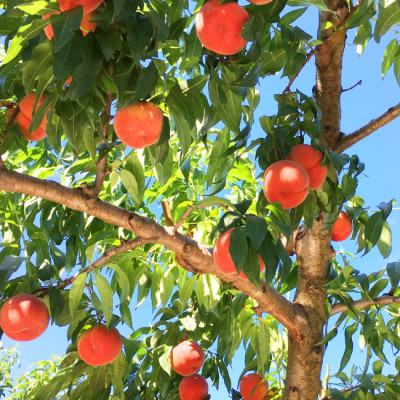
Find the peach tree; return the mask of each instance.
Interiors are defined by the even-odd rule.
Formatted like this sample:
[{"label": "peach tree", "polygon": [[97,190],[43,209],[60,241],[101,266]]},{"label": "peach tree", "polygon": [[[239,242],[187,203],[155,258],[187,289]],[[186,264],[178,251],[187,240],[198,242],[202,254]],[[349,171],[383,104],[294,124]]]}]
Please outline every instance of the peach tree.
[{"label": "peach tree", "polygon": [[[245,44],[231,54],[220,54],[199,40],[197,19],[205,2],[182,0],[110,0],[90,2],[0,0],[2,7],[0,18],[1,51],[0,80],[0,284],[2,304],[16,294],[31,293],[43,299],[49,307],[52,324],[68,327],[69,346],[55,376],[27,392],[25,399],[179,399],[180,376],[171,369],[170,354],[174,345],[187,338],[199,343],[207,356],[200,372],[214,387],[225,385],[233,399],[241,399],[237,382],[231,381],[229,366],[234,362],[237,371],[262,373],[270,383],[267,398],[290,400],[395,399],[400,398],[400,312],[400,263],[390,262],[385,269],[367,275],[352,267],[347,259],[337,256],[331,244],[332,226],[343,209],[353,224],[352,239],[364,255],[376,246],[384,259],[391,252],[391,232],[387,220],[394,204],[382,202],[374,212],[367,212],[371,205],[357,194],[358,180],[364,169],[362,154],[352,155],[351,147],[400,115],[400,104],[392,107],[352,133],[341,132],[342,60],[346,41],[353,40],[361,54],[370,41],[382,42],[382,75],[391,68],[400,82],[400,53],[396,26],[400,21],[399,1],[351,0],[274,0],[264,5],[223,1],[246,12],[235,39]],[[287,158],[294,146],[305,143],[317,149],[328,174],[320,187],[308,190],[304,201],[290,209],[267,200],[261,187],[265,169]],[[162,111],[162,128],[157,142],[135,150],[128,146],[114,133],[114,116],[118,110],[139,102],[153,103]],[[123,350],[114,362],[98,367],[88,366],[77,354],[77,340],[88,328],[100,323],[119,329],[124,326]],[[340,330],[345,330],[339,370],[322,381],[323,351]],[[228,251],[236,271],[224,272],[214,263],[213,248],[218,237],[232,228]],[[149,325],[139,326],[132,318],[132,310],[148,300],[154,311]],[[205,35],[220,44],[236,19],[229,15],[213,25],[223,27]],[[365,364],[356,370],[347,368],[357,337],[366,354]],[[316,78],[305,93],[296,88],[306,66],[315,65]],[[268,91],[268,81],[285,78],[287,86],[277,95]],[[259,105],[267,96],[275,98],[275,108],[269,114]],[[136,133],[140,130],[127,117],[118,123]],[[382,372],[389,353],[393,353],[390,374]],[[319,18],[317,32],[308,31],[311,19]],[[93,11],[89,26],[82,19]],[[260,274],[260,259],[266,267]],[[150,123],[147,115],[141,123]]]}]

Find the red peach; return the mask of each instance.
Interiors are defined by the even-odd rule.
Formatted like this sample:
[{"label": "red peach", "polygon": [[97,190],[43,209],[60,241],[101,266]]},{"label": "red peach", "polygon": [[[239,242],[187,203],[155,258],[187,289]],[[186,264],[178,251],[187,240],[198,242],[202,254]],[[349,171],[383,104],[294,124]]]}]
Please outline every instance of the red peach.
[{"label": "red peach", "polygon": [[266,381],[263,381],[264,377],[260,374],[256,373],[250,373],[242,378],[240,382],[240,392],[244,400],[263,400],[267,397],[269,385]]},{"label": "red peach", "polygon": [[83,6],[83,13],[84,15],[89,13],[99,7],[102,2],[102,0],[57,0],[61,11],[64,11],[72,9],[79,5]]},{"label": "red peach", "polygon": [[306,170],[301,165],[289,160],[282,160],[274,163],[268,167],[264,174],[263,189],[265,196],[269,202],[279,202],[285,210],[286,209],[296,207],[304,201],[308,194],[309,176]]},{"label": "red peach", "polygon": [[337,219],[334,223],[332,229],[332,240],[335,241],[342,241],[348,238],[350,235],[352,231],[352,223],[349,217],[345,212],[341,211]]},{"label": "red peach", "polygon": [[[233,228],[220,235],[215,245],[213,253],[213,258],[216,265],[218,269],[222,272],[232,274],[237,274],[237,272],[229,250],[231,234],[232,234]],[[260,256],[258,256],[260,263],[260,273],[265,269],[265,265],[263,261]],[[240,278],[248,280],[248,278],[242,270],[239,275]]]},{"label": "red peach", "polygon": [[205,359],[205,355],[203,350],[200,345],[195,342],[189,340],[185,340],[180,343],[173,348],[171,354],[171,365],[173,370],[179,374],[183,376],[189,376],[193,374],[199,370],[203,364]]},{"label": "red peach", "polygon": [[205,378],[198,374],[193,374],[195,375],[188,376],[182,379],[179,386],[179,394],[181,400],[203,400],[208,394],[208,384]]},{"label": "red peach", "polygon": [[219,0],[210,0],[204,4],[196,16],[195,26],[198,38],[204,47],[216,53],[223,55],[231,55],[237,53],[243,49],[247,43],[241,35],[244,22],[248,20],[249,16],[246,10],[234,2],[219,4]]},{"label": "red peach", "polygon": [[9,298],[4,304],[0,311],[0,324],[1,328],[8,337],[14,340],[21,341],[30,341],[40,336],[46,329],[48,325],[50,316],[46,304],[39,298],[30,294],[22,294]]},{"label": "red peach", "polygon": [[89,365],[95,366],[99,366],[111,363],[119,356],[122,348],[122,339],[116,327],[109,331],[105,325],[96,325],[83,333],[81,337],[79,338],[77,346],[79,355],[83,361]]},{"label": "red peach", "polygon": [[122,108],[117,111],[114,118],[114,129],[116,134],[123,143],[135,149],[140,149],[155,143],[158,141],[161,135],[163,122],[163,114],[160,108],[151,102],[138,102]]},{"label": "red peach", "polygon": [[312,190],[319,188],[324,182],[326,178],[328,170],[327,165],[320,165],[323,160],[323,154],[318,150],[309,145],[304,144],[300,144],[293,147],[289,155],[286,159],[296,162],[302,166],[308,172],[310,179],[309,185]]}]

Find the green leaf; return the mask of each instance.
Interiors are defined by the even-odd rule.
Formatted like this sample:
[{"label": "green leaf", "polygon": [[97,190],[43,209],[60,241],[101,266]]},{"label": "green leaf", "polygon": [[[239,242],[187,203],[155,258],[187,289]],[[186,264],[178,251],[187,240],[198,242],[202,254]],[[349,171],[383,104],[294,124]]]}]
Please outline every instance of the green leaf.
[{"label": "green leaf", "polygon": [[265,219],[250,215],[246,219],[246,232],[251,241],[255,251],[257,251],[263,242],[267,232],[268,228]]},{"label": "green leaf", "polygon": [[379,15],[375,26],[374,37],[376,42],[380,42],[380,38],[393,26],[400,22],[400,5],[395,1],[385,7],[380,7],[379,11]]},{"label": "green leaf", "polygon": [[391,283],[392,288],[397,288],[399,284],[400,280],[400,262],[393,262],[388,264],[387,263],[386,270],[388,275]]},{"label": "green leaf", "polygon": [[48,23],[48,21],[40,19],[34,19],[31,24],[21,26],[16,34],[11,41],[9,45],[7,53],[5,57],[2,61],[2,66],[8,63],[20,54],[21,50],[26,46],[27,41],[34,38],[40,34]]},{"label": "green leaf", "polygon": [[5,286],[8,280],[12,274],[18,270],[21,264],[24,260],[24,258],[10,255],[9,256],[5,256],[0,262],[0,290],[2,290]]},{"label": "green leaf", "polygon": [[391,230],[387,222],[385,222],[382,229],[382,232],[378,240],[377,245],[378,248],[383,258],[387,258],[390,254],[392,249],[392,239]]},{"label": "green leaf", "polygon": [[240,124],[242,117],[242,106],[241,108],[242,98],[240,96],[226,86],[221,84],[214,79],[210,79],[209,84],[209,90],[211,102],[219,117],[233,133],[239,134],[240,130]]},{"label": "green leaf", "polygon": [[352,337],[353,335],[356,331],[358,327],[358,322],[357,322],[345,328],[345,352],[342,358],[340,366],[339,371],[342,371],[348,363],[353,352],[353,342]]},{"label": "green leaf", "polygon": [[19,9],[30,15],[43,15],[57,11],[59,11],[59,9],[56,4],[45,0],[36,0],[38,1],[34,1],[27,3],[23,3],[16,6]]},{"label": "green leaf", "polygon": [[159,76],[158,71],[154,62],[151,62],[147,68],[142,70],[139,76],[138,83],[137,83],[135,95],[133,101],[134,102],[145,99],[156,87]]},{"label": "green leaf", "polygon": [[399,47],[397,39],[393,39],[388,45],[386,48],[383,56],[381,69],[382,71],[382,77],[384,77],[386,73],[389,69],[390,67],[393,63],[395,57],[398,53],[399,51]]},{"label": "green leaf", "polygon": [[230,239],[229,250],[236,269],[238,275],[242,270],[246,260],[248,252],[248,248],[246,228],[244,227],[238,227],[232,231]]},{"label": "green leaf", "polygon": [[[47,84],[53,76],[52,69],[52,53],[51,55],[52,44],[49,42],[44,42],[35,47],[32,53],[31,59],[24,63],[22,70],[22,81],[26,91],[28,93],[33,91],[35,87],[37,81],[39,81],[39,86],[41,86],[43,91]],[[45,80],[43,85],[43,79]]]},{"label": "green leaf", "polygon": [[143,197],[143,193],[140,193],[139,188],[138,182],[136,180],[135,176],[129,171],[125,169],[121,169],[120,174],[121,181],[124,186],[128,192],[133,202],[137,208],[139,208]]},{"label": "green leaf", "polygon": [[53,28],[55,40],[53,51],[55,53],[61,49],[71,40],[75,33],[75,31],[79,29],[82,19],[83,13],[83,9],[81,6],[77,6],[60,14],[51,15],[49,20]]},{"label": "green leaf", "polygon": [[74,320],[75,315],[82,297],[88,273],[86,272],[83,273],[77,276],[72,285],[71,288],[69,296],[69,307],[72,320]]},{"label": "green leaf", "polygon": [[183,305],[185,306],[189,299],[190,299],[193,292],[195,283],[196,283],[197,277],[198,276],[194,275],[187,280],[186,281],[183,286],[179,291],[179,298]]},{"label": "green leaf", "polygon": [[196,204],[195,209],[206,208],[214,206],[221,206],[231,208],[233,209],[234,207],[229,200],[216,196],[210,196],[205,198]]},{"label": "green leaf", "polygon": [[350,17],[347,21],[345,25],[346,29],[354,28],[368,22],[377,12],[376,0],[366,0],[361,2],[360,6],[358,8]]},{"label": "green leaf", "polygon": [[106,320],[107,326],[110,326],[112,316],[113,308],[113,291],[107,279],[98,273],[96,275],[96,285],[98,289],[101,298],[102,310]]},{"label": "green leaf", "polygon": [[220,131],[219,131],[218,135],[212,146],[207,173],[207,187],[209,187],[214,183],[219,182],[225,178],[228,171],[227,170],[228,158],[223,156],[227,150],[229,145],[229,132],[225,129]]},{"label": "green leaf", "polygon": [[291,6],[308,6],[306,7],[314,6],[318,8],[319,10],[333,13],[325,4],[322,0],[290,0],[286,3]]},{"label": "green leaf", "polygon": [[366,239],[370,241],[371,243],[375,245],[379,239],[381,235],[385,221],[382,216],[381,212],[377,212],[370,217],[365,227],[365,235]]}]

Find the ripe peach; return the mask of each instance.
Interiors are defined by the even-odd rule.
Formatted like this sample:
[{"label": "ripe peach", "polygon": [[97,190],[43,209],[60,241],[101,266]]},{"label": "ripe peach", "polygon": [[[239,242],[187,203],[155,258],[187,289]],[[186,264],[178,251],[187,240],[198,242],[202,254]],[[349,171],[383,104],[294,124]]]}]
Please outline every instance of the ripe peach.
[{"label": "ripe peach", "polygon": [[94,366],[99,366],[111,363],[119,356],[122,348],[122,339],[117,329],[113,328],[110,332],[105,325],[97,325],[84,332],[79,339],[77,344],[78,352],[82,360],[88,364]]},{"label": "ripe peach", "polygon": [[[89,14],[84,14],[81,22],[81,26],[80,28],[83,34],[83,37],[87,35],[89,31],[95,31],[96,28],[98,24],[97,22],[90,22],[90,20],[97,14],[95,13],[87,13]],[[53,28],[50,22],[44,29],[44,31],[48,39],[50,40],[53,38],[54,34]],[[41,19],[47,19],[53,14],[58,14],[61,12],[56,11],[56,12],[43,15]]]},{"label": "ripe peach", "polygon": [[163,114],[160,108],[151,102],[138,102],[122,108],[117,111],[114,118],[114,129],[116,134],[123,143],[135,149],[140,149],[155,143],[159,140],[162,131],[163,119]]},{"label": "ripe peach", "polygon": [[[232,228],[220,236],[217,241],[214,248],[213,254],[213,258],[216,265],[218,269],[222,272],[232,274],[237,274],[236,268],[231,256],[229,252],[230,240],[233,229]],[[260,267],[260,273],[265,269],[265,265],[260,256],[259,255]],[[248,280],[248,278],[242,270],[239,275],[240,278]]]},{"label": "ripe peach", "polygon": [[350,235],[352,231],[352,223],[349,217],[345,212],[341,211],[337,219],[334,223],[332,229],[332,240],[335,241],[342,241],[348,238]]},{"label": "ripe peach", "polygon": [[40,336],[47,328],[49,321],[49,314],[46,304],[39,298],[30,294],[21,294],[12,297],[6,301],[0,311],[0,325],[5,334],[11,339],[19,341],[30,341]]},{"label": "ripe peach", "polygon": [[310,179],[309,185],[312,190],[319,188],[324,182],[326,178],[328,170],[327,165],[321,166],[320,165],[323,160],[323,154],[318,150],[309,145],[304,144],[300,144],[293,147],[289,155],[286,159],[296,162],[302,166],[308,172]]},{"label": "ripe peach", "polygon": [[203,400],[208,394],[208,384],[205,378],[198,374],[193,374],[195,375],[188,376],[182,379],[179,386],[179,394],[181,400]]},{"label": "ripe peach", "polygon": [[301,165],[289,160],[282,160],[274,163],[268,167],[264,174],[263,189],[265,196],[269,202],[279,202],[285,210],[286,209],[296,207],[304,201],[308,194],[309,176],[306,170]]},{"label": "ripe peach", "polygon": [[89,13],[93,11],[97,8],[99,7],[102,2],[102,0],[57,0],[59,4],[60,9],[62,12],[68,10],[72,9],[80,4],[83,8],[83,13],[84,15]]},{"label": "ripe peach", "polygon": [[244,400],[262,400],[266,398],[268,391],[269,386],[267,382],[262,380],[264,378],[261,374],[255,373],[250,373],[242,378],[240,382],[240,392]]},{"label": "ripe peach", "polygon": [[243,49],[247,43],[241,35],[244,22],[248,20],[249,16],[246,10],[234,2],[219,4],[219,0],[210,0],[204,4],[196,16],[195,26],[198,38],[204,47],[216,53],[223,55],[231,55],[237,53]]},{"label": "ripe peach", "polygon": [[[29,126],[31,122],[33,109],[36,101],[36,94],[33,92],[31,92],[20,101],[19,106],[19,110],[20,110],[17,114],[15,119],[19,126],[22,133],[27,140],[38,140],[43,139],[47,135],[45,129],[47,117],[45,116],[42,121],[39,127],[31,134],[29,132]],[[42,95],[39,100],[36,106],[36,110],[38,109],[45,99],[45,95]]]},{"label": "ripe peach", "polygon": [[202,366],[205,359],[205,355],[203,350],[200,345],[195,342],[189,340],[185,340],[180,343],[173,348],[171,354],[171,365],[173,370],[179,374],[183,376],[188,376],[193,374],[199,370]]}]

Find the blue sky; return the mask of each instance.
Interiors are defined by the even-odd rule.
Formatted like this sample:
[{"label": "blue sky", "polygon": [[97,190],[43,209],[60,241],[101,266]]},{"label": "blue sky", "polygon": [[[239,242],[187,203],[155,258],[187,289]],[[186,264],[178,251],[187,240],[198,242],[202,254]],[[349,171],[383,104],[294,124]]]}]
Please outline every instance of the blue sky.
[{"label": "blue sky", "polygon": [[[365,52],[361,57],[357,56],[356,49],[352,44],[352,38],[348,38],[344,59],[342,88],[349,88],[362,79],[362,84],[342,95],[342,132],[350,133],[382,114],[390,107],[398,103],[399,95],[399,87],[394,77],[393,71],[389,70],[385,79],[381,80],[381,69],[380,65],[385,47],[384,43],[379,46],[372,42],[367,45]],[[395,207],[400,207],[400,188],[398,176],[400,169],[399,149],[400,145],[400,120],[396,120],[373,134],[347,151],[347,155],[357,154],[367,167],[359,180],[358,194],[366,201],[365,205],[374,210],[381,201],[388,201],[393,198],[397,200]],[[51,325],[44,334],[33,342],[19,343],[18,348],[21,354],[21,366],[18,372],[22,373],[35,362],[51,358],[52,354],[64,354],[68,345],[66,338],[66,329]],[[394,210],[388,220],[392,230],[393,249],[391,254],[387,260],[383,260],[378,251],[374,249],[364,257],[358,256],[352,265],[366,274],[383,269],[388,262],[400,260],[400,211]],[[269,77],[262,82],[260,88],[261,102],[258,108],[259,116],[276,114],[276,103],[272,98],[273,94],[282,92],[287,83],[287,78],[282,79],[278,77]],[[312,59],[294,83],[292,89],[297,88],[309,96],[315,81],[315,67]],[[338,338],[328,346],[325,362],[332,366],[332,371],[336,371],[342,354],[338,355],[337,347],[343,348],[343,333],[339,332]],[[149,307],[145,303],[133,315],[136,327],[145,326],[149,323]],[[308,33],[314,34],[316,30],[316,13],[310,9],[302,19]],[[238,377],[244,366],[243,359],[239,353],[234,362],[232,373],[232,382],[234,387]],[[356,250],[355,244],[348,240],[341,243],[335,243],[334,247],[337,252],[345,250],[355,254]],[[229,397],[222,384],[218,392],[210,386],[210,394],[215,398],[224,399]],[[13,347],[16,343],[3,336],[2,340],[5,347]],[[355,354],[351,361],[363,364],[363,355]],[[260,126],[256,123],[253,135],[258,136],[263,135]],[[358,347],[356,339],[354,348]],[[326,373],[323,367],[322,376]],[[384,37],[383,42],[387,42]]]}]

